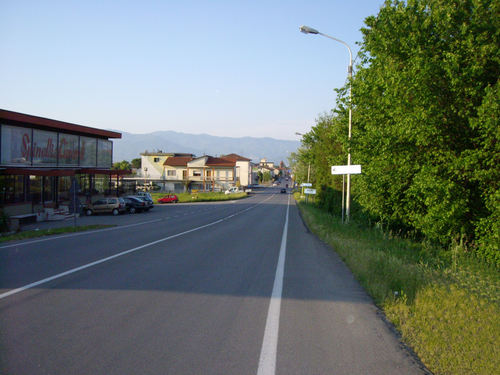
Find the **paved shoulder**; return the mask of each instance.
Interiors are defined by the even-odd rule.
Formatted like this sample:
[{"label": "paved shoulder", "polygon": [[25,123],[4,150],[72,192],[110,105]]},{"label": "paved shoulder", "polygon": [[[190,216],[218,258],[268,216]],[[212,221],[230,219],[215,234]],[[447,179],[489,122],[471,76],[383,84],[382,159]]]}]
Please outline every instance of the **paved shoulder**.
[{"label": "paved shoulder", "polygon": [[387,324],[382,319],[379,311],[370,298],[335,252],[307,231],[299,215],[297,206],[293,205],[290,210],[287,257],[286,261],[277,364],[277,374],[421,374],[425,373],[417,362],[407,351]]}]

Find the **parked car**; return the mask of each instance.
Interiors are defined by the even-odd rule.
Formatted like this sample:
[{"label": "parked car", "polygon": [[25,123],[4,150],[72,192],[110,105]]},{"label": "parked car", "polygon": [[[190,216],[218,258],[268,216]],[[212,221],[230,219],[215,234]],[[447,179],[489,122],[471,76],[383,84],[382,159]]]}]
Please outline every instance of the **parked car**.
[{"label": "parked car", "polygon": [[225,192],[226,196],[228,194],[232,194],[241,192],[238,187],[232,187],[228,189]]},{"label": "parked car", "polygon": [[146,201],[139,199],[139,197],[128,196],[123,198],[125,202],[127,211],[132,214],[139,212],[147,211],[148,210]]},{"label": "parked car", "polygon": [[90,204],[86,205],[84,211],[87,216],[94,214],[101,213],[112,213],[113,215],[117,215],[126,211],[126,205],[124,199],[120,198],[102,198]]},{"label": "parked car", "polygon": [[151,194],[148,192],[138,191],[140,192],[137,192],[136,196],[143,197],[147,198],[149,201],[153,202],[153,200]]},{"label": "parked car", "polygon": [[178,201],[178,197],[174,194],[169,194],[163,197],[158,199],[158,203],[177,203]]},{"label": "parked car", "polygon": [[280,192],[281,193],[286,193],[286,189],[284,188],[282,188]]},{"label": "parked car", "polygon": [[149,209],[153,208],[153,201],[144,196],[141,196],[136,195],[132,196],[128,196],[124,198],[130,198],[130,197],[138,199],[144,202],[145,204],[145,210],[151,210]]}]

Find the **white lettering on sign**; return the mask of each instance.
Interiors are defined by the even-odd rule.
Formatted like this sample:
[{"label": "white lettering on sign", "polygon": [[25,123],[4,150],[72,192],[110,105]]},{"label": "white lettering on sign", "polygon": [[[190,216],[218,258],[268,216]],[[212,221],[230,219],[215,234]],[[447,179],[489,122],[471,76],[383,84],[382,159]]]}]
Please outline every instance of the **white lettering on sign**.
[{"label": "white lettering on sign", "polygon": [[340,166],[332,166],[331,169],[331,174],[334,175],[356,174],[361,174],[361,165],[344,165]]},{"label": "white lettering on sign", "polygon": [[305,190],[304,188],[304,193],[307,194],[315,195],[316,193],[316,189],[306,188]]}]

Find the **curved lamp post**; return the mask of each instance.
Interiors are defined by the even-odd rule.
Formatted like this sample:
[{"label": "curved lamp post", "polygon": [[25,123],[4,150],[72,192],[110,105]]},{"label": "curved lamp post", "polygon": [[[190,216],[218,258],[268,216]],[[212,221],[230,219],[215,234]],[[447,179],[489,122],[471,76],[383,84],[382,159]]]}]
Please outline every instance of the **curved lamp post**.
[{"label": "curved lamp post", "polygon": [[[352,52],[348,44],[341,40],[323,33],[322,33],[315,29],[311,28],[307,26],[301,26],[300,31],[306,34],[318,34],[338,42],[346,46],[349,52],[348,79],[349,77],[349,114],[348,135],[348,139],[350,143],[351,137],[352,115],[352,86],[351,82],[352,76]],[[350,221],[349,220],[350,214],[350,174],[347,174],[347,185],[346,208],[346,222]],[[347,163],[349,167],[351,163],[350,145],[348,151],[348,159]]]}]

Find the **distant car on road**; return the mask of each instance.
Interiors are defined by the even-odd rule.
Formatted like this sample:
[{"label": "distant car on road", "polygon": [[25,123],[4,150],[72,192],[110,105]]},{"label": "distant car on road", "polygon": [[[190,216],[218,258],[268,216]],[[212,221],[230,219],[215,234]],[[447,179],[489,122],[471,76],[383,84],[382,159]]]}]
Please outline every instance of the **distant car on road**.
[{"label": "distant car on road", "polygon": [[286,188],[282,188],[280,191],[280,193],[286,193]]},{"label": "distant car on road", "polygon": [[92,203],[87,205],[86,204],[84,211],[87,216],[94,214],[101,213],[111,213],[114,215],[118,215],[118,214],[126,211],[126,205],[125,201],[121,198],[102,198]]},{"label": "distant car on road", "polygon": [[177,203],[178,201],[178,197],[174,194],[169,194],[163,197],[158,199],[158,203]]}]

